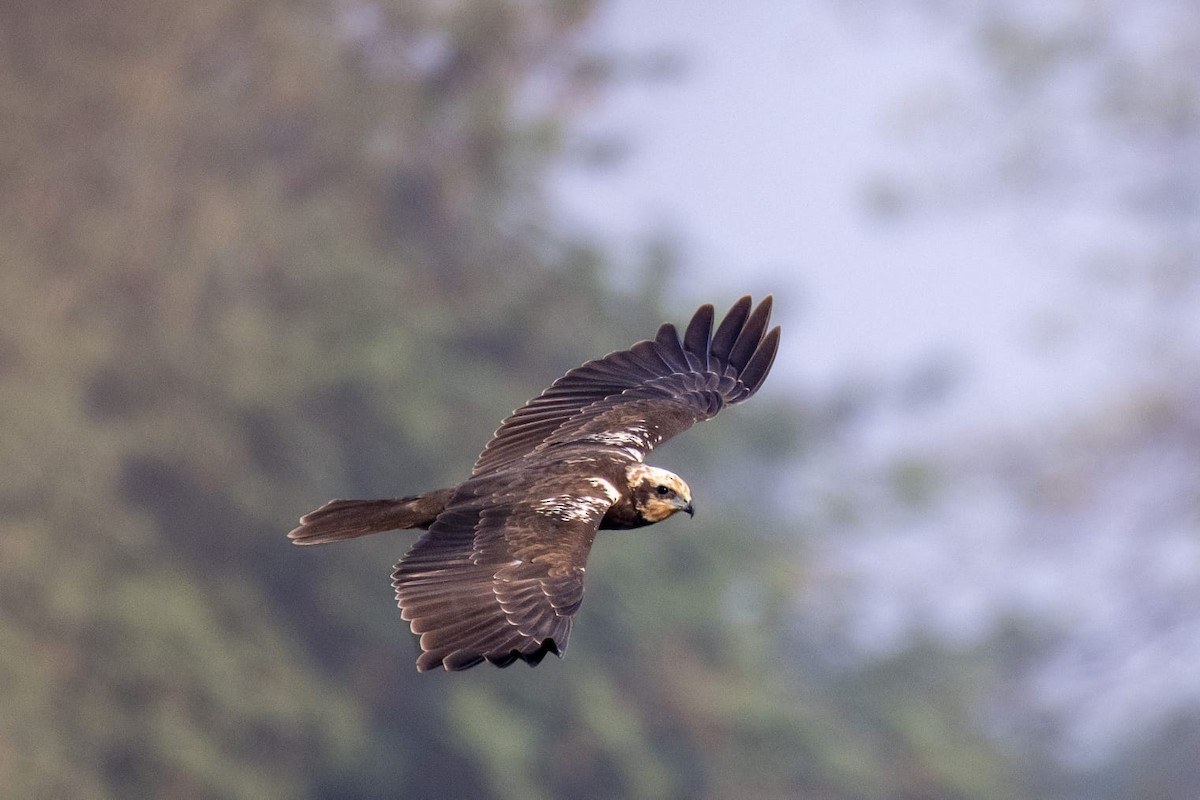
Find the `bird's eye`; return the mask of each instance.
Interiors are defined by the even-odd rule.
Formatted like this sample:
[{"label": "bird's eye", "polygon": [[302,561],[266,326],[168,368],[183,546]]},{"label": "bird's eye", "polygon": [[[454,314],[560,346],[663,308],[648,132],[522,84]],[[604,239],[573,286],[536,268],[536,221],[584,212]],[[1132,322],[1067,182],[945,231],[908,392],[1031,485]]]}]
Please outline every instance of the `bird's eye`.
[{"label": "bird's eye", "polygon": [[671,490],[667,486],[663,485],[659,485],[656,487],[656,491],[659,496],[664,496],[669,494]]}]

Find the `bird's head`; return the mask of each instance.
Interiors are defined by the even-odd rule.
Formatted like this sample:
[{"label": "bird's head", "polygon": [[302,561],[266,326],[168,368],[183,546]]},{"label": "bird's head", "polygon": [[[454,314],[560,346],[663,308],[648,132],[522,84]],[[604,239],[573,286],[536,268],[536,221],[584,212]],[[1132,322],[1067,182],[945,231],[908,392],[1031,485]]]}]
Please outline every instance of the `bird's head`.
[{"label": "bird's head", "polygon": [[627,477],[633,505],[642,518],[651,523],[660,522],[680,511],[685,511],[691,517],[694,513],[691,490],[680,477],[669,471],[643,464],[634,464],[627,469]]}]

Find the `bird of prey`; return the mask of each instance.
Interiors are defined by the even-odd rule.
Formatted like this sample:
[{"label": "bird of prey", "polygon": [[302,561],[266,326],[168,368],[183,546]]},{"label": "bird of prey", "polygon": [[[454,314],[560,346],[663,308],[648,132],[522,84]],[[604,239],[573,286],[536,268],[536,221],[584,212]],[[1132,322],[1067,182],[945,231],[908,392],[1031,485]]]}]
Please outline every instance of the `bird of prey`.
[{"label": "bird of prey", "polygon": [[462,670],[486,661],[503,668],[519,660],[535,666],[549,653],[563,655],[583,595],[586,558],[599,529],[633,529],[663,521],[680,511],[694,514],[692,491],[677,474],[645,464],[645,457],[656,445],[756,393],[766,378],[778,349],[780,327],[767,331],[772,302],[770,295],[752,309],[749,296],[739,299],[713,332],[714,306],[705,304],[694,313],[681,338],[672,323],[662,325],[656,336],[573,369],[503,421],[478,458],[469,477],[459,485],[402,498],[375,500],[334,500],[304,516],[288,536],[297,545],[323,544],[394,529],[427,529],[395,567],[392,578],[398,604],[422,648],[416,669]]}]

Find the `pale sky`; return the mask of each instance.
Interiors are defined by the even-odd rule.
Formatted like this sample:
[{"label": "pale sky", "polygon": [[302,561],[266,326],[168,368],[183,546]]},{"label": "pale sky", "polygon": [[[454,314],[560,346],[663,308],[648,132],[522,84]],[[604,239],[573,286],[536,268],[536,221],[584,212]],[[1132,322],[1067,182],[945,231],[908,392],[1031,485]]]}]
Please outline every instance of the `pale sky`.
[{"label": "pale sky", "polygon": [[857,18],[836,10],[839,4],[774,0],[745,4],[641,3],[619,0],[604,7],[592,32],[602,48],[628,53],[672,47],[687,58],[688,70],[679,82],[619,89],[591,113],[585,128],[627,134],[633,153],[620,167],[594,174],[569,169],[557,182],[561,207],[570,221],[633,249],[648,234],[663,228],[678,234],[687,254],[686,302],[727,301],[744,292],[774,292],[789,332],[775,376],[820,388],[847,375],[880,374],[894,378],[936,356],[951,356],[966,369],[953,409],[940,415],[939,428],[1051,417],[1115,378],[1105,358],[1089,346],[1046,349],[1032,334],[1050,318],[1062,315],[1062,296],[1071,290],[1043,246],[1030,238],[1031,210],[990,205],[887,222],[872,218],[864,203],[865,183],[875,174],[911,174],[919,157],[905,146],[906,113],[970,76],[971,47],[946,28],[919,25],[910,13]]}]

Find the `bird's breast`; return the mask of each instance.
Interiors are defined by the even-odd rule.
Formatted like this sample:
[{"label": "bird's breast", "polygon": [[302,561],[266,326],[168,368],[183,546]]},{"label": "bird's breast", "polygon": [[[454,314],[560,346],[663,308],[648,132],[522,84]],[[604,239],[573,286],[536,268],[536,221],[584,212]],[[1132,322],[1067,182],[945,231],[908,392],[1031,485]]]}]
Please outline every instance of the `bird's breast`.
[{"label": "bird's breast", "polygon": [[599,528],[604,529],[626,530],[645,526],[650,524],[633,505],[631,499],[627,496],[623,496],[617,503],[610,507],[602,519]]}]

